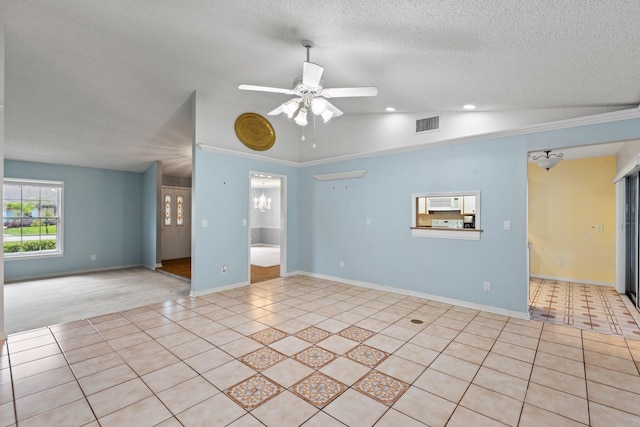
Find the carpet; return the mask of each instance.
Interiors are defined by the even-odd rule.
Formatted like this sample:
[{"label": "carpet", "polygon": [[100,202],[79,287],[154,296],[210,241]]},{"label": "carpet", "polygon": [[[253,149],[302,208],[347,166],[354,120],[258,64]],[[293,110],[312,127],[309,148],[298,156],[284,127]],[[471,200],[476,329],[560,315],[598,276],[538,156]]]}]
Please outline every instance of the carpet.
[{"label": "carpet", "polygon": [[280,263],[280,246],[253,246],[250,248],[251,264],[256,265],[262,267],[269,267],[281,264]]},{"label": "carpet", "polygon": [[5,331],[9,334],[107,314],[165,301],[174,300],[188,296],[190,291],[190,284],[185,281],[140,267],[80,274],[43,279],[27,280],[4,285],[5,315]]}]

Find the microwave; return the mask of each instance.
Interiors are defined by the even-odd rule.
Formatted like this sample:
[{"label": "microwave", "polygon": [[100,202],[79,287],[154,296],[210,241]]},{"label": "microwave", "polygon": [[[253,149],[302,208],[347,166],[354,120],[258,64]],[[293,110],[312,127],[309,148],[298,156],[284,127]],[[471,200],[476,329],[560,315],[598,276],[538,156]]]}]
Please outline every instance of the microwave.
[{"label": "microwave", "polygon": [[427,197],[427,211],[460,211],[461,207],[461,197],[454,196],[456,197]]}]

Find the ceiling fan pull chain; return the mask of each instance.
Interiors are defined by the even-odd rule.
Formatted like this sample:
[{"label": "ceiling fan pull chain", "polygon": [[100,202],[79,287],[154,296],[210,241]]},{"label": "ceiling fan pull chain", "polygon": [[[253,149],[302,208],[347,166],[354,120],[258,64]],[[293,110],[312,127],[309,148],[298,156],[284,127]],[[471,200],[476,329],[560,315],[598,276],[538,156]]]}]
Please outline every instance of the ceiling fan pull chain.
[{"label": "ceiling fan pull chain", "polygon": [[312,148],[316,149],[315,148],[317,147],[316,140],[317,142],[316,131],[316,116],[314,113],[313,118],[313,139]]}]

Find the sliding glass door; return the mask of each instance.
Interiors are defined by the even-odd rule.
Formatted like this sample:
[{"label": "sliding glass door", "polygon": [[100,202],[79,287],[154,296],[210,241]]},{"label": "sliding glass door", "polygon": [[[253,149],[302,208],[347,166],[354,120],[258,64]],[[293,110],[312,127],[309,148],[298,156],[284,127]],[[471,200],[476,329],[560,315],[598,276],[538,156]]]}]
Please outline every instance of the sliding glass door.
[{"label": "sliding glass door", "polygon": [[638,277],[638,204],[639,176],[638,172],[626,177],[625,184],[626,192],[625,197],[626,201],[625,220],[625,228],[626,246],[625,251],[626,255],[625,268],[625,291],[636,307],[640,307],[638,304],[638,286],[639,282]]}]

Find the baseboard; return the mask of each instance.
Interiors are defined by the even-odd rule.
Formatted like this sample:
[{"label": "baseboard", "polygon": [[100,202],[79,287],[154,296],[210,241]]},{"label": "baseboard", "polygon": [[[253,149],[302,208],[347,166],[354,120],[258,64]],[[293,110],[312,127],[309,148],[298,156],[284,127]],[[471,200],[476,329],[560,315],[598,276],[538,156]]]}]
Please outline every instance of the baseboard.
[{"label": "baseboard", "polygon": [[247,282],[241,282],[239,283],[233,284],[199,291],[193,291],[192,289],[189,295],[191,297],[198,297],[210,294],[228,290],[235,289],[241,287],[247,286],[251,283]]},{"label": "baseboard", "polygon": [[528,312],[521,312],[490,306],[444,297],[408,290],[367,282],[358,281],[332,276],[301,271],[297,271],[289,275],[301,275],[344,283],[356,286],[372,289],[395,293],[403,295],[416,297],[458,306],[520,319],[529,320],[530,316]]},{"label": "baseboard", "polygon": [[19,277],[17,278],[5,279],[4,283],[7,284],[31,280],[52,278],[65,276],[69,276],[81,274],[94,273],[106,271],[123,269],[141,267],[147,267],[142,264],[134,264],[128,265],[116,266],[92,269],[77,270],[53,273],[47,273],[39,275],[25,276]]},{"label": "baseboard", "polygon": [[615,288],[615,283],[602,282],[594,281],[589,281],[581,279],[563,277],[540,275],[530,275],[531,278],[549,280],[557,281],[578,283],[582,284],[603,286]]}]

